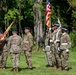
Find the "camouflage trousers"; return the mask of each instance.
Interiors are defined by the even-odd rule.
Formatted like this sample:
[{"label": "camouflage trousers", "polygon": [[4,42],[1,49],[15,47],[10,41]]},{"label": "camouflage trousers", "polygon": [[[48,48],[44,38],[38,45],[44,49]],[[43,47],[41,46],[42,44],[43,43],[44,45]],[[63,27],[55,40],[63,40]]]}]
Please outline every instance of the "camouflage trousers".
[{"label": "camouflage trousers", "polygon": [[28,51],[24,51],[25,56],[26,60],[26,61],[28,68],[32,68],[32,53]]},{"label": "camouflage trousers", "polygon": [[19,53],[10,53],[11,57],[11,60],[13,68],[19,67],[20,55]]},{"label": "camouflage trousers", "polygon": [[61,51],[61,61],[62,67],[65,68],[63,69],[68,68],[68,64],[69,52],[66,52],[66,50],[62,50],[64,51]]},{"label": "camouflage trousers", "polygon": [[52,62],[54,66],[56,63],[55,54],[55,50],[54,46],[51,46],[52,56]]},{"label": "camouflage trousers", "polygon": [[55,59],[56,63],[55,63],[57,67],[61,67],[61,63],[60,52],[56,51],[55,55]]},{"label": "camouflage trousers", "polygon": [[2,51],[4,52],[0,52],[0,67],[2,68],[6,67],[6,63],[8,55],[8,52],[6,51]]},{"label": "camouflage trousers", "polygon": [[55,47],[55,59],[56,63],[55,63],[58,69],[58,67],[61,67],[61,61],[60,52],[58,50],[58,45],[60,44],[56,44]]},{"label": "camouflage trousers", "polygon": [[50,51],[48,52],[46,52],[46,60],[48,65],[52,66],[52,52]]}]

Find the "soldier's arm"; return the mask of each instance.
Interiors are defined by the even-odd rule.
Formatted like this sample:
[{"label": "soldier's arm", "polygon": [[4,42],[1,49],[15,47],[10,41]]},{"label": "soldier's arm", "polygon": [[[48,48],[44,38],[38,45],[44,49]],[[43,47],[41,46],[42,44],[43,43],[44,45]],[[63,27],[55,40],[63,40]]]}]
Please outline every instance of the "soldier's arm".
[{"label": "soldier's arm", "polygon": [[31,48],[33,45],[33,36],[31,34],[29,37],[29,42]]},{"label": "soldier's arm", "polygon": [[71,40],[69,35],[67,35],[66,38],[68,44],[67,48],[70,48],[71,46]]}]

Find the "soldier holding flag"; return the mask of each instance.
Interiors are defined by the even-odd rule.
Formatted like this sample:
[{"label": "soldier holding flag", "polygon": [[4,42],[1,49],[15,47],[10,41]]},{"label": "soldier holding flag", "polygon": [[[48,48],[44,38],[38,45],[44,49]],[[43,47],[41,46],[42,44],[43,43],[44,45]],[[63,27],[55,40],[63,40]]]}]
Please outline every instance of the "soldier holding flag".
[{"label": "soldier holding flag", "polygon": [[4,33],[1,31],[0,32],[0,69],[5,69],[6,68],[6,64],[8,53],[6,45],[7,41],[6,37],[5,39],[6,35],[10,29],[14,22],[13,20],[12,22],[9,26]]}]

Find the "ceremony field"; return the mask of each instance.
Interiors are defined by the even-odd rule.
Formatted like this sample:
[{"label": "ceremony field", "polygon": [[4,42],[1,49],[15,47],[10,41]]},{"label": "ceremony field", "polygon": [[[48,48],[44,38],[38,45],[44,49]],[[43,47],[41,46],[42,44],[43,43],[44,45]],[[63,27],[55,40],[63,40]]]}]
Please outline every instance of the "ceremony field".
[{"label": "ceremony field", "polygon": [[5,70],[0,70],[0,75],[76,75],[76,52],[74,52],[70,51],[69,63],[70,67],[71,67],[73,68],[68,71],[59,71],[53,68],[48,68],[44,65],[46,65],[45,54],[44,52],[40,51],[38,52],[33,52],[32,57],[33,64],[34,68],[33,70],[28,70],[24,68],[27,67],[24,55],[23,53],[21,54],[20,63],[20,72],[19,73],[15,73],[10,71],[12,68],[11,60],[10,59],[10,55],[8,56],[7,65],[7,69]]}]

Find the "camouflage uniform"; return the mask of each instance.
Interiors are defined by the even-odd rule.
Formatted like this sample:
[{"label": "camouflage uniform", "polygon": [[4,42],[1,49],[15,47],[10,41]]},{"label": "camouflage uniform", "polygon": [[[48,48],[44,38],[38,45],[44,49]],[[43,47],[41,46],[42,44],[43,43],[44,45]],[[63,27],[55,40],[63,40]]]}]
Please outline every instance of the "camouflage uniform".
[{"label": "camouflage uniform", "polygon": [[6,65],[8,54],[7,46],[6,43],[3,49],[3,57],[4,55],[3,60],[3,64],[6,69]]},{"label": "camouflage uniform", "polygon": [[52,65],[54,66],[56,62],[55,59],[55,54],[54,41],[53,36],[53,32],[50,32],[50,47],[52,60]]},{"label": "camouflage uniform", "polygon": [[32,68],[32,51],[33,41],[33,37],[31,33],[29,32],[30,33],[26,34],[26,37],[25,35],[22,45],[23,43],[23,48],[26,60],[26,62],[28,66],[28,68]]},{"label": "camouflage uniform", "polygon": [[13,67],[14,68],[18,68],[19,66],[19,62],[20,58],[21,48],[20,47],[22,42],[22,38],[16,34],[15,34],[11,36],[10,35],[8,42],[8,48],[10,51],[11,59]]},{"label": "camouflage uniform", "polygon": [[45,42],[45,51],[47,63],[47,67],[52,67],[52,52],[50,48],[50,42],[49,44],[50,40],[48,39],[50,39],[49,35],[51,34],[47,33],[46,35]]},{"label": "camouflage uniform", "polygon": [[68,34],[66,32],[62,34],[60,42],[61,42],[60,48],[61,52],[61,58],[62,64],[62,68],[66,70],[68,69],[68,61],[69,53],[69,49],[71,46],[70,38]]},{"label": "camouflage uniform", "polygon": [[0,68],[6,68],[6,64],[8,53],[6,45],[6,39],[5,39],[1,41],[0,40],[0,45],[2,45],[2,47],[0,49]]},{"label": "camouflage uniform", "polygon": [[55,54],[55,59],[56,63],[55,63],[57,67],[57,68],[61,67],[61,63],[60,54],[60,40],[62,32],[61,31],[60,26],[58,29],[54,30],[53,36],[54,34],[53,38],[54,36],[54,42]]}]

